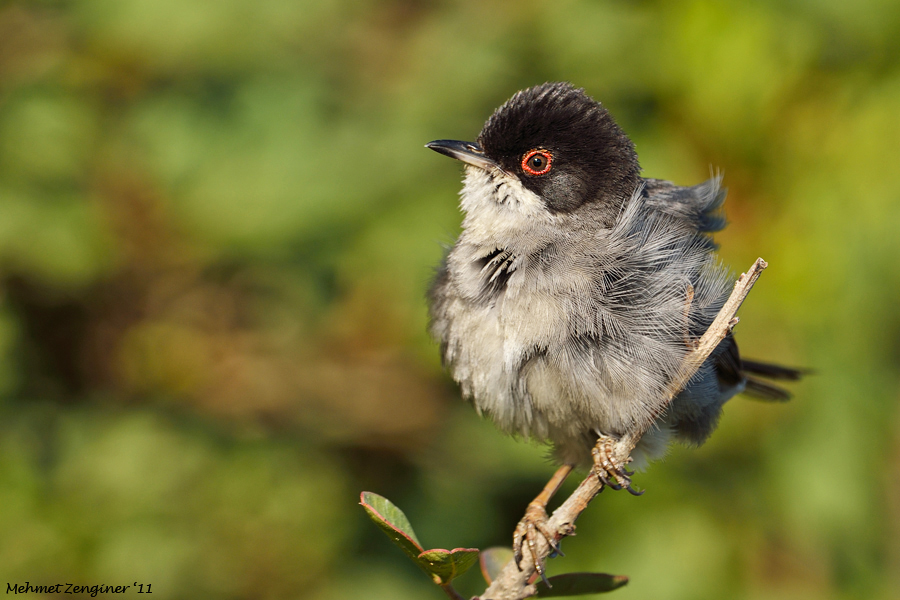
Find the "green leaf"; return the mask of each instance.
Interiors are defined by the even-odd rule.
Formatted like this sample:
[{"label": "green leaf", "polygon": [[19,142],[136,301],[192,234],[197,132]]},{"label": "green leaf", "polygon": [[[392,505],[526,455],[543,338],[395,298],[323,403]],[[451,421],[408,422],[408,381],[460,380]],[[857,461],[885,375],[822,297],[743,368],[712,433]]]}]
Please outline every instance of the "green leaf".
[{"label": "green leaf", "polygon": [[542,582],[537,583],[537,597],[543,598],[572,596],[602,593],[612,591],[628,583],[628,577],[598,573],[569,573],[548,578],[553,588],[549,588]]},{"label": "green leaf", "polygon": [[451,550],[435,549],[422,552],[418,558],[422,565],[432,576],[435,582],[440,585],[448,583],[454,578],[465,572],[478,561],[479,550],[470,548],[458,548]]},{"label": "green leaf", "polygon": [[366,511],[369,516],[388,536],[398,546],[415,562],[420,563],[419,556],[424,550],[417,538],[408,519],[402,511],[387,499],[377,494],[363,491],[360,497],[360,503]]},{"label": "green leaf", "polygon": [[439,585],[447,584],[454,578],[468,570],[478,559],[479,550],[468,548],[458,548],[451,550],[440,549],[424,550],[417,538],[408,519],[398,507],[382,496],[369,492],[361,492],[360,503],[370,517],[388,536],[400,548]]},{"label": "green leaf", "polygon": [[489,586],[499,574],[504,566],[513,558],[513,552],[510,548],[504,547],[491,547],[480,552],[480,565],[483,577]]}]

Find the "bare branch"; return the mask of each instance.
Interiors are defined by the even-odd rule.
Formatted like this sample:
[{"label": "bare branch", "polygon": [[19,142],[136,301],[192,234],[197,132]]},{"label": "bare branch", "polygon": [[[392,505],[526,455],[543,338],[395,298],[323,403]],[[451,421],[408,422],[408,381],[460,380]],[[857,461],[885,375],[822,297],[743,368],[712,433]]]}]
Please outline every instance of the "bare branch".
[{"label": "bare branch", "polygon": [[440,586],[451,600],[465,600],[453,587],[450,583],[446,583],[441,585]]},{"label": "bare branch", "polygon": [[[761,273],[768,265],[762,258],[758,258],[747,273],[741,275],[736,282],[733,291],[713,322],[693,349],[686,355],[678,374],[667,387],[662,411],[679,394],[717,346],[731,331],[738,321],[736,313]],[[482,600],[522,600],[536,594],[535,586],[529,583],[536,571],[530,553],[525,553],[518,567],[513,559],[508,563],[482,596]],[[573,531],[575,521],[593,499],[604,487],[597,477],[590,474],[567,500],[555,510],[548,522],[548,529],[559,533],[561,537]],[[653,423],[647,423],[644,427],[623,437],[616,446],[616,457],[624,464],[643,435]],[[551,547],[542,536],[538,536],[537,547],[539,556],[544,559],[551,553]]]}]

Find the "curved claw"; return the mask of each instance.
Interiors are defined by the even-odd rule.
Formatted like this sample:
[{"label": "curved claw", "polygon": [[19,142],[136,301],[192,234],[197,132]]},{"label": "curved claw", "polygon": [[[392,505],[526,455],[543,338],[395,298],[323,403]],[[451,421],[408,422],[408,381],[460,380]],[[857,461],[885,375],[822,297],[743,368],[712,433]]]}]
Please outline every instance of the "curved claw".
[{"label": "curved claw", "polygon": [[623,486],[617,482],[607,480],[607,481],[604,482],[606,486],[615,491],[619,491],[619,490],[623,489]]},{"label": "curved claw", "polygon": [[529,505],[524,516],[517,526],[514,533],[513,548],[515,564],[520,571],[522,570],[520,563],[523,557],[522,545],[526,544],[536,571],[548,587],[552,587],[547,578],[544,566],[537,549],[537,536],[542,535],[554,553],[563,556],[557,537],[546,525],[548,518],[544,506],[534,502]]},{"label": "curved claw", "polygon": [[624,464],[631,462],[631,457],[621,464],[614,457],[615,445],[617,441],[612,437],[600,434],[592,452],[592,456],[594,464],[593,471],[604,485],[614,490],[626,489],[631,495],[638,496],[642,495],[644,491],[635,490],[630,479],[634,472],[624,468]]},{"label": "curved claw", "polygon": [[647,490],[636,490],[629,485],[624,488],[632,495],[635,496],[642,496],[645,492]]}]

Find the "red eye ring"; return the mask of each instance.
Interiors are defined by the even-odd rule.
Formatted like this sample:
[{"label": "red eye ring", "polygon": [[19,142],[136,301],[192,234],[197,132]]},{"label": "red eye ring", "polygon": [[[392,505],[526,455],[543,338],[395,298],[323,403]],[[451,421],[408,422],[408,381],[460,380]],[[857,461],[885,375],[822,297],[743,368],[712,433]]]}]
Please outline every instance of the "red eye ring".
[{"label": "red eye ring", "polygon": [[551,153],[545,150],[536,149],[528,152],[522,158],[521,164],[522,170],[531,175],[538,176],[544,175],[550,171],[552,163],[552,157]]}]

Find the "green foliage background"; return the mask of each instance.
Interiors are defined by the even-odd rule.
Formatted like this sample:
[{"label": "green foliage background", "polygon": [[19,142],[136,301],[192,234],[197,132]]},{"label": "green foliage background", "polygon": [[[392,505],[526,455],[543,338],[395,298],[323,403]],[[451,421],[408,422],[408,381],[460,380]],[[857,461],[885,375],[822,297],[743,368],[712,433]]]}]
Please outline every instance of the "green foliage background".
[{"label": "green foliage background", "polygon": [[[738,335],[747,356],[816,368],[786,407],[733,400],[711,442],[699,449],[678,448],[636,479],[647,495],[602,494],[549,571],[600,570],[632,576],[617,598],[696,599],[900,598],[900,417],[900,4],[892,0],[690,1],[208,0],[8,0],[0,3],[0,586],[6,583],[151,584],[156,598],[438,598],[441,594],[372,526],[356,503],[361,488],[385,494],[407,512],[427,548],[507,544],[513,525],[552,470],[539,447],[504,438],[458,399],[426,334],[425,290],[434,264],[458,230],[459,166],[422,148],[432,138],[473,139],[490,112],[517,89],[548,80],[571,80],[605,103],[636,142],[646,174],[690,185],[722,168],[729,191],[721,255],[738,273],[761,255],[771,264],[743,310]],[[480,591],[475,573],[459,584],[464,593]]]}]

